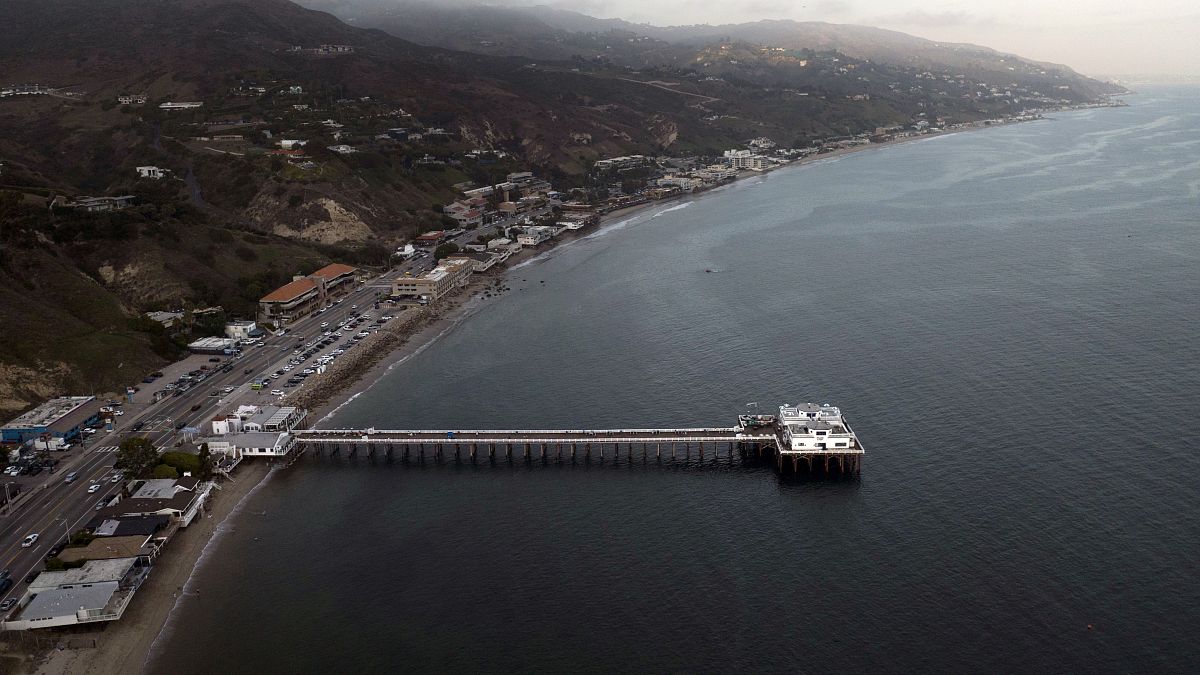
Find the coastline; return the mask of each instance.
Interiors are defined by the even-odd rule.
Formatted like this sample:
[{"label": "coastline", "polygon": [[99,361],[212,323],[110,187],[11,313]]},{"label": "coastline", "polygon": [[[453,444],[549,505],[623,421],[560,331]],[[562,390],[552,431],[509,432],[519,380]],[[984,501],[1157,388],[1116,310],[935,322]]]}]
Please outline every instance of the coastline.
[{"label": "coastline", "polygon": [[[342,407],[375,386],[389,370],[428,348],[482,306],[485,292],[502,295],[503,279],[510,273],[553,252],[560,247],[655,210],[664,210],[754,177],[831,160],[864,151],[1033,120],[1014,120],[844,148],[807,157],[763,171],[741,171],[735,178],[702,191],[622,207],[604,214],[596,227],[562,234],[548,245],[515,253],[504,268],[471,277],[470,282],[436,307],[408,309],[383,330],[359,346],[360,359],[313,379],[313,386],[296,391],[295,403],[309,405],[309,425],[321,425]],[[75,643],[80,639],[95,639],[95,648],[52,649],[36,658],[37,672],[52,675],[72,673],[114,674],[143,671],[158,642],[169,639],[174,609],[189,595],[188,582],[208,551],[220,542],[216,535],[234,525],[231,519],[252,492],[268,478],[273,466],[255,461],[241,464],[233,481],[222,483],[205,518],[177,535],[134,600],[124,618],[99,631],[56,635],[46,642]]]},{"label": "coastline", "polygon": [[94,640],[95,648],[52,648],[34,661],[37,674],[62,675],[84,673],[103,675],[142,672],[153,647],[161,635],[165,636],[176,605],[193,596],[188,586],[194,571],[208,550],[219,543],[221,533],[229,528],[225,524],[256,488],[264,483],[272,468],[268,463],[246,463],[240,466],[233,481],[222,482],[203,518],[179,532],[165,550],[121,620],[105,625],[101,630],[54,635],[55,642],[80,644]]}]

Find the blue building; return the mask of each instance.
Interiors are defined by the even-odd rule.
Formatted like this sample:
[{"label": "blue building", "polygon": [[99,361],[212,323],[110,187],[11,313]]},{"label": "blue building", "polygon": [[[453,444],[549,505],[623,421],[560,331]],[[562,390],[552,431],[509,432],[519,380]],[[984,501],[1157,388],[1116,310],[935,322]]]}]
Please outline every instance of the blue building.
[{"label": "blue building", "polygon": [[51,400],[20,416],[0,427],[0,441],[7,444],[21,444],[38,438],[47,433],[51,439],[69,442],[81,436],[82,430],[86,425],[98,422],[100,403],[92,396],[62,397]]}]

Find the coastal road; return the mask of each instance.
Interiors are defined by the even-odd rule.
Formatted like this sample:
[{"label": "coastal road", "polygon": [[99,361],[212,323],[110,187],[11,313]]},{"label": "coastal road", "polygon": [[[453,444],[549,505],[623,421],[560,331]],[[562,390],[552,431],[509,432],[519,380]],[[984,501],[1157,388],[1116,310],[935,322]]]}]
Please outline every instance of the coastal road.
[{"label": "coastal road", "polygon": [[[117,454],[111,451],[130,435],[146,435],[157,447],[169,448],[181,437],[175,426],[185,420],[189,426],[196,426],[240,402],[274,403],[278,400],[263,389],[247,401],[250,382],[255,378],[276,371],[291,359],[297,340],[308,341],[322,332],[320,323],[329,322],[334,325],[354,312],[370,310],[377,296],[397,276],[420,269],[420,260],[406,263],[358,286],[322,314],[314,314],[292,323],[286,335],[269,335],[262,346],[250,348],[237,358],[223,357],[221,365],[233,365],[228,374],[218,370],[203,382],[178,396],[172,396],[150,405],[140,412],[117,417],[114,431],[97,433],[85,441],[83,452],[66,460],[42,482],[29,488],[0,519],[0,570],[9,569],[15,585],[0,598],[19,597],[23,593],[24,577],[32,571],[40,571],[50,549],[87,523],[99,501],[121,491],[122,482],[111,483]],[[39,540],[29,548],[20,547],[22,541],[29,533],[39,533]],[[211,390],[221,390],[232,386],[235,390],[228,395],[210,396]],[[74,470],[78,476],[75,481],[66,484],[65,476]],[[143,429],[135,434],[131,429],[138,422],[144,423]],[[101,486],[95,493],[87,493],[93,483]]]}]

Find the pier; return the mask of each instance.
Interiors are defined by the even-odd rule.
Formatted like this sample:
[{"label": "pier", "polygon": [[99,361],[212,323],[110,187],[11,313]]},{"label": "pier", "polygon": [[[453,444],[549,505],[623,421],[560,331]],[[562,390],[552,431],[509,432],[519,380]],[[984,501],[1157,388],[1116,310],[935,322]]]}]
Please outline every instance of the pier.
[{"label": "pier", "polygon": [[297,446],[318,455],[354,457],[359,456],[406,462],[558,462],[701,462],[746,459],[774,460],[777,470],[847,476],[860,474],[865,450],[836,407],[808,405],[781,407],[781,416],[740,416],[738,426],[697,428],[541,430],[421,430],[357,429],[312,429],[294,431]]}]

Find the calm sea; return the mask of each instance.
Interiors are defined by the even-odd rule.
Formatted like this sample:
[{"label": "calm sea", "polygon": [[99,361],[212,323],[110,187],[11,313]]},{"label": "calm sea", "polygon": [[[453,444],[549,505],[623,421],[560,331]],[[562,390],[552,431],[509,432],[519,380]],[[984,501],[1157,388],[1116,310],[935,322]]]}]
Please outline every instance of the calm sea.
[{"label": "calm sea", "polygon": [[859,481],[779,479],[769,465],[411,466],[308,459],[274,478],[246,502],[193,580],[204,594],[184,600],[149,667],[153,673],[265,672],[876,671],[1188,671],[1200,667],[1200,171],[1200,89],[1160,88],[1130,98],[1130,107],[1056,114],[1055,119],[927,140],[785,170],[631,218],[508,273],[511,288],[339,412],[327,425],[438,428],[731,425],[747,403],[831,402],[846,410],[869,452]]}]

